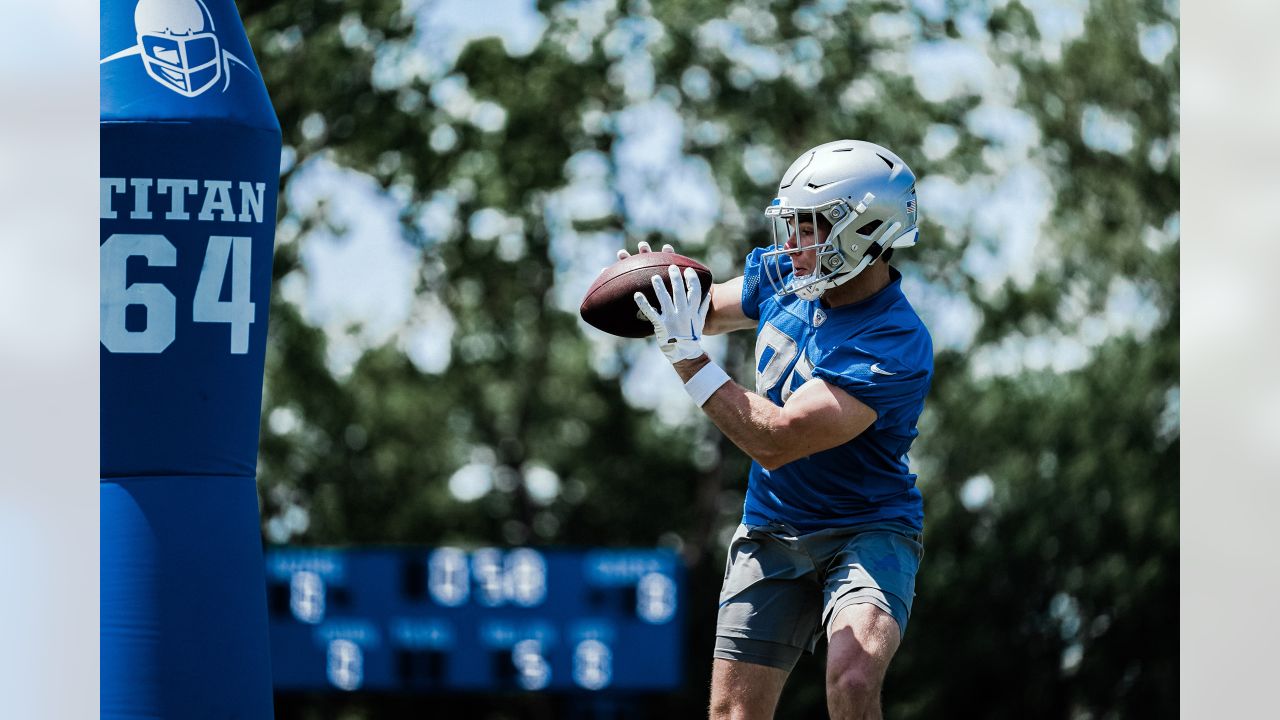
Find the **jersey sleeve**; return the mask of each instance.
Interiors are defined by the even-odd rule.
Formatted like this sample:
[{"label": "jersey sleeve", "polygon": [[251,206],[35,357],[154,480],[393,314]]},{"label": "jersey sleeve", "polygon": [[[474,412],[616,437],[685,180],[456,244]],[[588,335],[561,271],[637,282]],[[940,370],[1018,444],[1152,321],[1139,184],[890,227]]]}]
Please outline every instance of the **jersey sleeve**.
[{"label": "jersey sleeve", "polygon": [[[743,285],[741,299],[741,308],[746,316],[754,320],[759,320],[761,303],[773,294],[772,286],[765,274],[762,258],[767,249],[761,247],[753,249],[745,258],[743,273]],[[784,257],[785,269],[789,270],[789,263]]]},{"label": "jersey sleeve", "polygon": [[[932,374],[931,362],[916,357],[919,353],[910,351],[920,342],[908,333],[897,334],[899,338],[879,337],[875,343],[843,345],[837,348],[813,367],[813,376],[841,388],[877,412],[876,425],[894,424],[898,414],[905,411],[917,411],[928,391]],[[895,348],[893,352],[877,349],[886,346]]]}]

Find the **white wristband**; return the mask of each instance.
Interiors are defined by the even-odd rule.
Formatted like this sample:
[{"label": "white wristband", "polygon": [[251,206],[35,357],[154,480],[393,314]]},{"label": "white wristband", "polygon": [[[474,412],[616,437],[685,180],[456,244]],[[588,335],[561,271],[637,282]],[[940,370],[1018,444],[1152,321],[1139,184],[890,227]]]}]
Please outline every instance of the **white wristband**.
[{"label": "white wristband", "polygon": [[703,406],[712,395],[723,385],[731,380],[725,371],[713,362],[709,362],[692,377],[684,385],[685,389],[699,407]]}]

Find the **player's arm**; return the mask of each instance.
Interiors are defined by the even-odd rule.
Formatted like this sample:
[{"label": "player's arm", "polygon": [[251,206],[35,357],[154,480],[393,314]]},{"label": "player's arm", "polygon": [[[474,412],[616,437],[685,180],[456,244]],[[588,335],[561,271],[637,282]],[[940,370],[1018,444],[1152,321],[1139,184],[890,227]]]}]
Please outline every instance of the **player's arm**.
[{"label": "player's arm", "polygon": [[742,307],[743,276],[739,276],[726,282],[713,284],[710,292],[711,302],[704,328],[704,333],[710,335],[721,334],[737,330],[750,329],[756,327],[757,322],[746,315]]},{"label": "player's arm", "polygon": [[652,322],[658,346],[684,382],[686,390],[730,439],[764,467],[770,469],[843,443],[859,435],[876,419],[876,412],[846,392],[819,379],[813,379],[803,385],[780,407],[738,385],[706,355],[700,342],[713,297],[702,298],[698,275],[690,268],[681,273],[676,265],[667,268],[673,292],[668,293],[660,275],[654,275],[651,280],[660,307],[656,310],[642,293],[637,292],[633,297],[641,313]]},{"label": "player's arm", "polygon": [[[793,393],[782,407],[730,380],[719,386],[702,406],[703,411],[730,440],[764,468],[771,470],[793,461],[842,444],[858,436],[874,422],[877,416],[874,410],[843,390],[815,377],[805,383]],[[700,357],[675,363],[674,368],[684,382],[688,383],[711,362],[704,353]]]}]

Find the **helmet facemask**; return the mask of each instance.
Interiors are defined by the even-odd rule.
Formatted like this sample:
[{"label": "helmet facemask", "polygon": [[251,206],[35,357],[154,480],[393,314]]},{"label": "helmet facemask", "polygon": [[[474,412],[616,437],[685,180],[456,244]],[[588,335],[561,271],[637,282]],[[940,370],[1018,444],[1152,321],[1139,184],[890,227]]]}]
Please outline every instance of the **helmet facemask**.
[{"label": "helmet facemask", "polygon": [[[835,240],[852,218],[843,200],[836,200],[817,207],[797,207],[786,205],[786,198],[778,198],[764,211],[771,224],[772,247],[761,256],[763,269],[776,293],[780,295],[793,293],[805,300],[815,300],[828,289],[840,284],[841,270],[846,264]],[[792,257],[811,250],[815,252],[814,271],[803,276],[793,272]],[[793,237],[796,242],[789,246]]]}]

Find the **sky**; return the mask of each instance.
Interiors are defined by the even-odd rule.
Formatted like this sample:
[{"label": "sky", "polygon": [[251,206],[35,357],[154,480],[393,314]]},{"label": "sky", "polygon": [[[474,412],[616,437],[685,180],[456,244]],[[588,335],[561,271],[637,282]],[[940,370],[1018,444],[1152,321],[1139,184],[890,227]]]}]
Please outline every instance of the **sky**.
[{"label": "sky", "polygon": [[[1016,107],[1018,75],[993,63],[985,22],[997,0],[949,10],[944,0],[912,0],[913,12],[881,13],[869,19],[871,31],[896,41],[875,59],[878,72],[909,75],[921,95],[932,102],[975,93],[982,101],[963,118],[965,130],[987,141],[986,170],[961,181],[941,174],[919,180],[920,212],[950,230],[939,242],[969,236],[962,263],[984,294],[995,293],[1007,280],[1024,288],[1057,253],[1042,233],[1054,204],[1054,187],[1034,152],[1042,141],[1036,121]],[[565,38],[569,47],[587,48],[595,36],[618,67],[617,81],[631,104],[611,119],[620,134],[611,158],[594,151],[578,153],[567,162],[565,185],[548,199],[545,211],[556,269],[555,305],[571,313],[599,269],[610,263],[625,238],[607,233],[578,233],[572,222],[623,210],[637,231],[664,231],[676,237],[678,250],[700,258],[708,236],[728,219],[707,162],[682,150],[715,134],[715,128],[700,128],[689,138],[672,99],[656,91],[646,48],[662,30],[656,22],[640,18],[609,26],[604,19],[611,0],[588,0],[560,10],[580,16],[579,36]],[[305,271],[282,279],[283,297],[302,306],[305,318],[328,332],[330,369],[342,377],[365,349],[394,339],[424,372],[440,372],[448,366],[453,323],[439,299],[414,293],[419,251],[401,242],[396,225],[400,202],[363,175],[316,156],[296,174],[286,191],[296,210],[306,212],[324,203],[344,232],[313,230],[301,253]],[[1118,277],[1101,314],[1076,313],[1074,326],[1030,337],[1017,333],[978,348],[972,347],[981,316],[964,295],[902,263],[905,290],[932,329],[936,347],[974,353],[973,372],[983,377],[1013,374],[1029,369],[1071,370],[1087,363],[1092,349],[1110,336],[1131,332],[1141,338],[1157,327],[1163,313],[1141,284]],[[418,15],[420,38],[411,48],[388,49],[374,76],[390,87],[417,76],[434,81],[431,101],[446,110],[452,124],[468,123],[490,133],[502,129],[506,114],[499,105],[472,97],[463,79],[448,72],[467,41],[497,36],[513,56],[531,52],[549,25],[530,0],[502,0],[481,14],[464,0],[409,0]],[[731,57],[742,83],[786,73],[800,84],[822,70],[802,47],[790,59],[751,39],[770,33],[767,14],[746,12],[744,5],[698,28],[698,41]],[[583,327],[595,350],[596,368],[608,376],[619,371],[620,352],[632,362],[622,381],[626,399],[672,423],[688,422],[695,414],[688,403],[676,402],[680,384],[659,379],[670,372],[656,349],[648,353]],[[441,191],[420,215],[420,229],[432,240],[447,240],[466,230],[475,241],[495,243],[500,256],[520,258],[525,228],[498,208],[485,208],[468,218],[457,217],[457,197]],[[1041,31],[1037,50],[1052,61],[1083,31],[1087,0],[1025,0]],[[1080,130],[1084,143],[1101,152],[1126,153],[1133,145],[1133,128],[1124,117],[1094,105],[1085,110]],[[743,147],[743,169],[765,186],[791,162],[768,148]],[[1176,29],[1167,24],[1143,28],[1140,51],[1150,62],[1161,62],[1176,44]],[[957,146],[957,129],[940,123],[926,129],[923,151],[930,160],[944,159]],[[846,107],[884,100],[873,74],[853,82],[837,101]],[[936,19],[952,11],[959,38],[922,40],[920,17]],[[1147,243],[1177,242],[1177,215],[1160,228],[1148,228]],[[816,33],[822,29],[822,14],[842,10],[842,0],[824,0],[808,8]],[[443,124],[432,133],[432,145],[445,150],[457,142],[453,125]],[[734,271],[738,258],[707,257],[718,276]],[[682,78],[683,91],[696,93],[707,81],[695,71]],[[296,242],[285,223],[278,242]],[[615,194],[607,190],[611,161]],[[723,352],[723,343],[712,343],[713,357]]]}]

